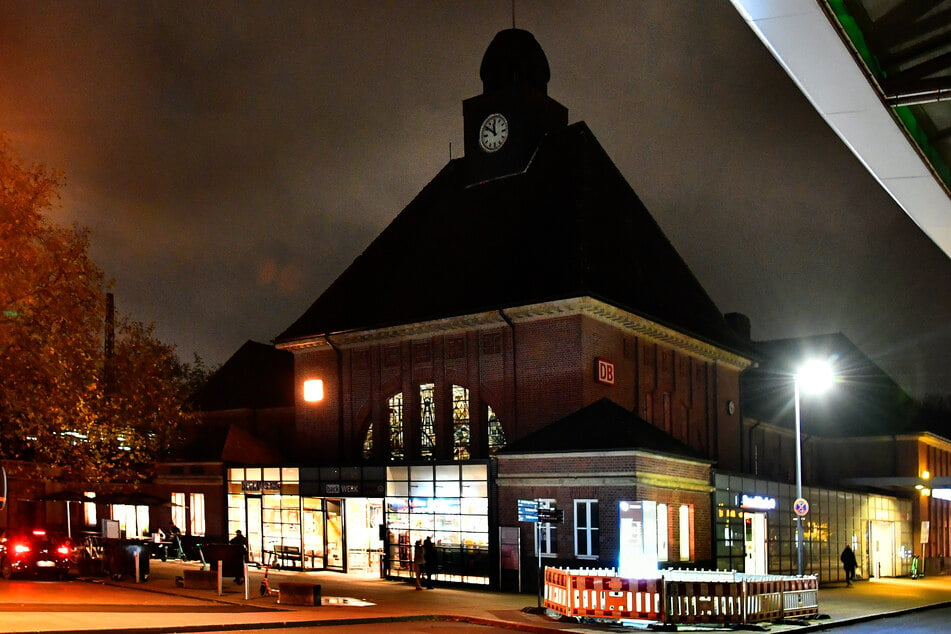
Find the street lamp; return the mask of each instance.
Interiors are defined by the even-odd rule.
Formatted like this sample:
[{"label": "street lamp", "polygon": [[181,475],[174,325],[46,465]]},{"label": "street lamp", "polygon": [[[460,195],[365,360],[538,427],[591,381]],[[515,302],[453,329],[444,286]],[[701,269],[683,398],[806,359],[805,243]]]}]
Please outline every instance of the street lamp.
[{"label": "street lamp", "polygon": [[[795,431],[796,453],[796,496],[797,503],[803,499],[802,490],[802,462],[800,397],[802,390],[808,393],[817,394],[823,392],[833,383],[834,375],[831,367],[827,362],[814,360],[806,362],[794,376],[795,394]],[[797,568],[799,577],[803,575],[804,571],[803,551],[804,535],[802,520],[803,514],[797,508]]]}]

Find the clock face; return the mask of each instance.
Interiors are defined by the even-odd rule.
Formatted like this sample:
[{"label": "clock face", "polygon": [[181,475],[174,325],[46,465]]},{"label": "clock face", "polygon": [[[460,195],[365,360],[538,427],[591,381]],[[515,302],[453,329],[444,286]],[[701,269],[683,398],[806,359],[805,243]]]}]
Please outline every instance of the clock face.
[{"label": "clock face", "polygon": [[502,114],[496,113],[488,116],[481,125],[479,132],[479,143],[483,150],[487,152],[494,152],[500,149],[507,140],[509,130],[506,118]]}]

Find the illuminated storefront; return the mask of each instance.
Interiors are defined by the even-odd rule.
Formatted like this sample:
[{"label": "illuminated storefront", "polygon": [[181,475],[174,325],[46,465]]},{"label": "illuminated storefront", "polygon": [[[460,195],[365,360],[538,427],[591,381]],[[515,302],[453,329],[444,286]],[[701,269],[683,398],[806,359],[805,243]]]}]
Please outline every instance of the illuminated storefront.
[{"label": "illuminated storefront", "polygon": [[[332,467],[314,468],[282,467],[229,469],[228,517],[229,535],[240,529],[247,535],[251,560],[265,564],[304,569],[320,569],[410,577],[412,568],[412,547],[415,541],[431,537],[438,552],[438,579],[474,584],[489,584],[489,508],[488,463],[457,463],[380,467]],[[366,495],[385,492],[386,496]]]},{"label": "illuminated storefront", "polygon": [[[805,573],[818,575],[822,581],[845,580],[839,556],[846,544],[850,545],[858,558],[861,575],[868,577],[889,577],[909,574],[913,553],[910,501],[879,495],[807,487],[802,491],[808,503],[808,512],[803,518]],[[796,569],[796,516],[793,511],[795,485],[719,473],[715,477],[715,543],[717,568],[758,574],[785,573]]]}]

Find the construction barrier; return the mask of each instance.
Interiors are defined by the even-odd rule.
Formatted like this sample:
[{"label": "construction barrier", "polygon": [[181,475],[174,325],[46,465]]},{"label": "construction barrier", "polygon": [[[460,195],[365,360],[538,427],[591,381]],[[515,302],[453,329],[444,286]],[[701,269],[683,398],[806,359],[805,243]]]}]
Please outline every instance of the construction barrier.
[{"label": "construction barrier", "polygon": [[756,576],[724,571],[665,571],[656,579],[629,579],[618,577],[613,569],[569,570],[545,567],[544,607],[566,616],[603,619],[655,621],[670,624],[752,624],[791,618],[803,618],[818,615],[818,581],[816,577],[786,577],[775,575]]},{"label": "construction barrier", "polygon": [[783,583],[783,617],[788,618],[800,618],[818,615],[818,577],[812,577],[800,577],[787,579]]}]

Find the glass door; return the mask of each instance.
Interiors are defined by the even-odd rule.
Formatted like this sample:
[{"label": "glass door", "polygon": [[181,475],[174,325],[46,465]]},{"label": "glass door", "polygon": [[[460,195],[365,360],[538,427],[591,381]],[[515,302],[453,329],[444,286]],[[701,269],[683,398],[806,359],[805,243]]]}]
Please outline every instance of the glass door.
[{"label": "glass door", "polygon": [[327,569],[343,571],[346,565],[345,557],[346,549],[344,518],[342,513],[344,501],[339,499],[325,499],[326,511],[326,565]]},{"label": "glass door", "polygon": [[324,569],[327,565],[326,559],[323,500],[319,498],[303,498],[303,527],[304,568],[317,569]]},{"label": "glass door", "polygon": [[261,517],[262,511],[261,496],[246,496],[246,506],[247,528],[246,535],[248,542],[248,550],[249,560],[264,563],[262,555],[263,547],[263,537]]}]

